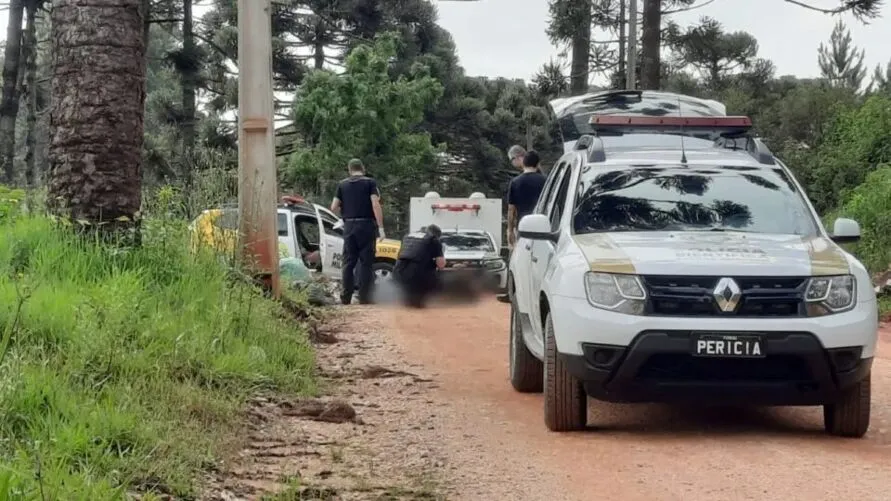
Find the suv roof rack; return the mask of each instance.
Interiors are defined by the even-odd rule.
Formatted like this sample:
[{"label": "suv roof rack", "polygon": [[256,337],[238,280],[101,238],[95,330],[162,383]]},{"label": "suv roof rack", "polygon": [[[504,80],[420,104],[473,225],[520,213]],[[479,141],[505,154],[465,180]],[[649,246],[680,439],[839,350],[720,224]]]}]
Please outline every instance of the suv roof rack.
[{"label": "suv roof rack", "polygon": [[680,133],[691,128],[693,133],[707,133],[714,138],[714,146],[736,150],[743,149],[762,165],[775,165],[775,160],[773,154],[762,141],[752,134],[752,120],[745,116],[705,117],[660,117],[617,115],[596,115],[589,119],[595,135],[583,135],[576,144],[575,150],[589,150],[588,162],[601,162],[606,160],[602,141],[599,136],[618,136],[626,134],[654,132],[659,133]]}]

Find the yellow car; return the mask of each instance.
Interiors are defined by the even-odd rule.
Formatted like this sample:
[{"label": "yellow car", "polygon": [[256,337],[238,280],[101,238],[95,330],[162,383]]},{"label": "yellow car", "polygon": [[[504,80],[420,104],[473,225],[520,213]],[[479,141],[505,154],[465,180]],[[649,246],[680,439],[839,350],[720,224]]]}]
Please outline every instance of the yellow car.
[{"label": "yellow car", "polygon": [[[343,239],[342,220],[326,208],[296,198],[288,197],[287,202],[277,208],[277,223],[280,254],[284,257],[300,257],[314,262],[314,269],[334,279],[340,279],[343,265]],[[238,207],[223,207],[204,210],[190,225],[190,242],[193,249],[208,246],[220,252],[234,255],[237,243]],[[377,242],[375,260],[373,267],[376,280],[386,280],[390,278],[401,244],[399,240],[385,239]]]}]

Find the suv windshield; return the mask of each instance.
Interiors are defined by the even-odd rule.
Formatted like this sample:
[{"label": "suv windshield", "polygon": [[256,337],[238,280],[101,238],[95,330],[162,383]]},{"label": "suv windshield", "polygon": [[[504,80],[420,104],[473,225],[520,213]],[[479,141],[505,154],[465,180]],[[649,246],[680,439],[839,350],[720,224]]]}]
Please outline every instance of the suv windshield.
[{"label": "suv windshield", "polygon": [[753,167],[676,167],[660,168],[643,167],[609,171],[589,169],[582,173],[573,214],[573,231],[578,234],[613,231],[739,231],[755,233],[817,235],[817,226],[801,195],[781,169],[765,169]]},{"label": "suv windshield", "polygon": [[457,233],[447,234],[443,233],[440,240],[444,247],[448,249],[465,251],[468,250],[494,251],[494,247],[491,241],[486,235],[474,234],[463,234]]}]

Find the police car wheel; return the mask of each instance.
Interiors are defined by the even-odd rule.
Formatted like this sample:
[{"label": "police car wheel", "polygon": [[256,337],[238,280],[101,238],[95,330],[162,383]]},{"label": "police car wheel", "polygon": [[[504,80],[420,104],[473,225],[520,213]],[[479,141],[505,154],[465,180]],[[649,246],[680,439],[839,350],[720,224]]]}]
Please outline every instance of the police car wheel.
[{"label": "police car wheel", "polygon": [[375,282],[390,280],[392,277],[394,266],[392,263],[386,262],[375,262],[372,268],[374,275]]}]

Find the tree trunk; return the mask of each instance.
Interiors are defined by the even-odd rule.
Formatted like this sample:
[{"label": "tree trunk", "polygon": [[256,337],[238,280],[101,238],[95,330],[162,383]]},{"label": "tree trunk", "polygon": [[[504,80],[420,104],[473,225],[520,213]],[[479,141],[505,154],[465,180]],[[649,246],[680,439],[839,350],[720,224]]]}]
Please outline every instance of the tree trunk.
[{"label": "tree trunk", "polygon": [[581,15],[577,25],[576,32],[572,38],[571,43],[572,47],[570,85],[570,89],[571,95],[578,95],[585,94],[588,90],[589,70],[591,43],[591,29],[592,15],[589,0],[580,0],[582,4],[588,7],[580,9]]},{"label": "tree trunk", "polygon": [[138,226],[141,201],[141,174],[146,67],[144,29],[145,9],[143,0],[54,0],[51,13],[51,37],[53,53],[51,84],[52,99],[49,154],[50,174],[48,205],[56,215],[85,223],[105,234]]},{"label": "tree trunk", "polygon": [[661,40],[661,18],[662,0],[644,0],[642,28],[641,51],[641,67],[640,88],[647,90],[656,90],[660,88]]},{"label": "tree trunk", "polygon": [[627,42],[626,27],[627,21],[626,8],[626,4],[625,0],[621,0],[619,14],[619,37],[618,60],[618,69],[617,71],[618,81],[613,83],[616,89],[625,89],[627,84],[626,67],[626,54]]},{"label": "tree trunk", "polygon": [[196,135],[195,129],[197,74],[198,67],[196,59],[196,49],[193,26],[192,0],[183,0],[183,21],[182,25],[183,39],[183,51],[186,63],[181,76],[183,120],[182,127],[182,149],[184,168],[182,173],[185,181],[190,180],[192,166],[190,160],[194,148]]},{"label": "tree trunk", "polygon": [[314,59],[314,69],[319,70],[324,69],[325,55],[325,33],[326,25],[320,17],[316,22],[313,53]]},{"label": "tree trunk", "polygon": [[22,54],[24,61],[23,71],[25,76],[22,95],[26,96],[26,127],[25,150],[25,184],[28,188],[35,186],[36,176],[36,169],[35,164],[38,93],[37,82],[37,39],[36,30],[38,2],[32,1],[26,7],[27,17],[23,43]]},{"label": "tree trunk", "polygon": [[9,17],[4,55],[2,97],[0,95],[0,170],[1,182],[11,184],[15,182],[14,158],[15,158],[16,121],[19,105],[19,88],[18,88],[21,51],[23,11],[23,0],[11,0],[9,6]]}]

